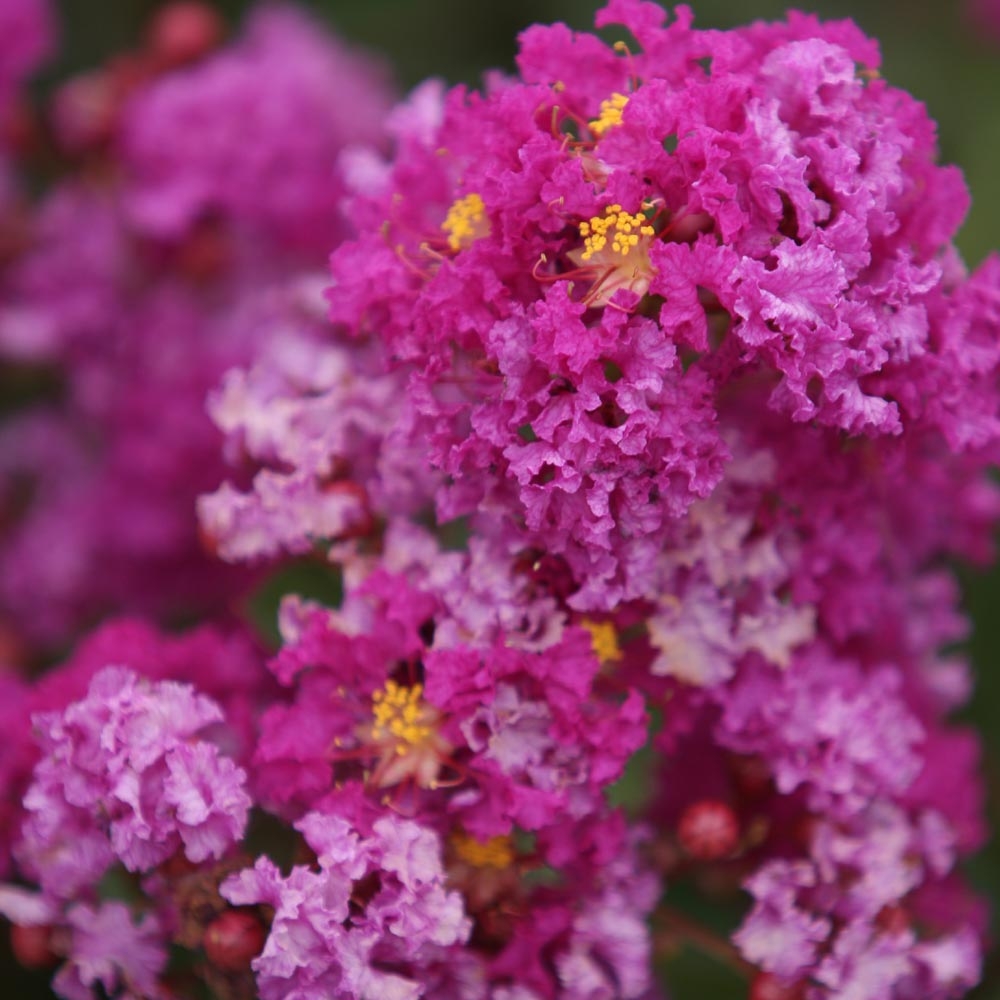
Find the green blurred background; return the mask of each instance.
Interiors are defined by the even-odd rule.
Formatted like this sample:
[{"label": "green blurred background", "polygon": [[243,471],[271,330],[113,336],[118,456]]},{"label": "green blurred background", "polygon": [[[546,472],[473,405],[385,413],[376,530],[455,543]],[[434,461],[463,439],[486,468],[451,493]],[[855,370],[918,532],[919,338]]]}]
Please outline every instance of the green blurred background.
[{"label": "green blurred background", "polygon": [[[969,16],[965,0],[833,0],[797,6],[830,18],[852,18],[882,43],[884,77],[925,101],[940,127],[942,158],[963,168],[972,193],[973,207],[957,242],[971,268],[1000,245],[1000,30],[993,37]],[[598,3],[587,0],[314,0],[306,4],[344,37],[384,57],[402,92],[428,76],[475,84],[485,68],[512,68],[518,31],[532,23],[561,20],[575,28],[588,29]],[[978,694],[968,714],[985,735],[993,828],[1000,826],[1000,679],[995,666],[1000,650],[1000,572],[981,574],[962,571],[967,603],[976,625],[969,649],[978,674]],[[92,67],[135,42],[158,3],[154,0],[64,0],[57,4],[63,22],[61,54],[41,82],[42,87],[77,70]],[[669,979],[674,1000],[737,1000],[746,994],[738,979],[692,952],[682,954],[671,963]],[[758,18],[778,18],[789,8],[779,0],[693,0],[696,23],[703,27],[726,27]],[[972,879],[1000,908],[1000,846],[994,841],[971,867]],[[1000,962],[993,952],[983,985],[973,994],[979,1000],[1000,1000]],[[243,0],[217,0],[217,7],[235,22],[248,3]],[[32,976],[27,983],[10,982],[15,995],[35,995],[44,981]],[[698,917],[725,924],[732,915],[703,912]]]}]

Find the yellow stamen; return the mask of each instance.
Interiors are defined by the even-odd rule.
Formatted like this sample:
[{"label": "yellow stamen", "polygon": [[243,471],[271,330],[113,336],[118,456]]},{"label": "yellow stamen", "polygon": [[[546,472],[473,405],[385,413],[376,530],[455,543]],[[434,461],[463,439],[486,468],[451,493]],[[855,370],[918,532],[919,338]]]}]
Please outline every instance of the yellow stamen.
[{"label": "yellow stamen", "polygon": [[482,842],[462,832],[457,832],[451,837],[451,842],[459,859],[476,868],[490,867],[500,869],[508,868],[514,862],[514,852],[510,837],[504,836],[496,836]]},{"label": "yellow stamen", "polygon": [[440,732],[442,717],[439,711],[423,699],[423,688],[421,684],[406,687],[388,679],[383,688],[372,695],[373,722],[360,733],[361,739],[376,752],[378,760],[368,780],[378,787],[389,787],[409,780],[423,788],[437,788],[441,768],[449,761],[453,748]]},{"label": "yellow stamen", "polygon": [[448,235],[448,244],[451,250],[458,251],[468,246],[477,239],[490,234],[489,221],[486,216],[484,202],[478,193],[470,193],[452,204],[441,227]]},{"label": "yellow stamen", "polygon": [[591,131],[595,136],[600,137],[609,129],[621,124],[622,118],[622,112],[629,99],[626,95],[616,92],[608,99],[601,102],[599,118],[588,122]]},{"label": "yellow stamen", "polygon": [[374,722],[371,735],[376,742],[396,741],[396,754],[403,755],[415,746],[425,743],[434,733],[433,718],[422,700],[422,685],[417,684],[410,688],[402,687],[390,679],[383,689],[373,694],[373,708]]},{"label": "yellow stamen", "polygon": [[602,664],[621,661],[624,655],[619,645],[617,632],[612,622],[596,622],[585,618],[580,624],[590,632],[592,649]]},{"label": "yellow stamen", "polygon": [[579,231],[584,240],[584,249],[580,259],[585,262],[605,249],[610,242],[611,253],[626,257],[633,248],[638,246],[641,237],[653,237],[655,228],[648,224],[645,216],[641,214],[633,215],[624,211],[621,205],[614,204],[606,207],[604,217],[594,216],[587,222],[579,223]]}]

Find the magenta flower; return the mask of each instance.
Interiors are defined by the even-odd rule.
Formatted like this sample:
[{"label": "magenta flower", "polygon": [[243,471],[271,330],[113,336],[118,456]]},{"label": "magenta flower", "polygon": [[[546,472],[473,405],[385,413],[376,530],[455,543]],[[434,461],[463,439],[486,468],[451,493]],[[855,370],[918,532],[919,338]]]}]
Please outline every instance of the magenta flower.
[{"label": "magenta flower", "polygon": [[[977,737],[950,719],[972,690],[956,561],[990,562],[1000,510],[1000,257],[968,273],[951,241],[969,203],[958,169],[939,164],[934,125],[921,104],[880,77],[878,47],[853,24],[801,15],[728,31],[696,30],[688,8],[610,0],[595,25],[627,32],[627,42],[540,24],[522,33],[516,74],[489,76],[482,92],[427,82],[385,116],[379,80],[290,8],[260,8],[234,43],[213,55],[203,34],[184,68],[149,68],[109,90],[98,121],[73,89],[62,92],[55,130],[66,149],[107,166],[100,182],[64,181],[43,200],[34,244],[3,273],[0,350],[66,371],[66,399],[10,418],[2,466],[35,489],[4,526],[4,612],[35,638],[62,634],[112,604],[171,618],[194,589],[203,614],[226,607],[286,556],[334,596],[323,603],[276,575],[278,640],[263,678],[252,647],[216,630],[169,639],[134,621],[107,625],[37,685],[9,678],[0,771],[23,799],[0,812],[22,885],[0,886],[0,909],[17,925],[22,955],[64,961],[54,985],[70,998],[96,986],[123,996],[192,991],[269,1000],[657,1000],[654,966],[690,943],[744,975],[751,1000],[950,1000],[978,981],[987,922],[962,866],[986,836]],[[692,895],[730,916],[728,938],[697,922]],[[324,296],[317,265],[329,251],[332,280]],[[120,882],[128,907],[104,898]]]},{"label": "magenta flower", "polygon": [[[420,983],[420,967],[444,959],[444,949],[464,942],[470,929],[459,894],[445,890],[440,841],[432,831],[390,814],[376,820],[367,834],[361,834],[340,816],[309,813],[297,825],[318,857],[319,872],[298,866],[286,877],[266,858],[259,859],[255,868],[231,877],[221,887],[228,900],[241,905],[264,902],[276,911],[265,950],[253,964],[262,998],[335,996],[356,999],[380,997],[409,1000],[425,995]],[[358,906],[359,882],[366,879],[375,885],[374,893]],[[412,970],[409,975],[384,970],[394,967]]]},{"label": "magenta flower", "polygon": [[128,998],[153,998],[165,995],[158,984],[158,977],[167,962],[160,931],[155,918],[146,917],[136,924],[125,905],[109,901],[96,909],[82,904],[73,907],[68,913],[68,923],[72,930],[72,942],[69,958],[53,979],[53,989],[67,1000],[90,1000],[97,985],[108,993]]},{"label": "magenta flower", "polygon": [[[256,231],[258,238],[277,238],[321,252],[328,251],[342,233],[337,211],[343,188],[335,170],[337,158],[347,144],[378,143],[389,104],[386,74],[370,58],[348,49],[303,12],[291,6],[262,5],[248,17],[240,37],[231,47],[201,64],[169,76],[158,85],[138,93],[126,109],[123,127],[123,157],[128,175],[124,207],[137,228],[167,239],[185,233],[202,218],[219,215]],[[249,115],[255,124],[253,142],[247,142],[246,123]]]},{"label": "magenta flower", "polygon": [[0,86],[0,109],[4,110],[19,86],[52,52],[54,45],[55,25],[52,11],[47,0],[6,0],[0,12]]},{"label": "magenta flower", "polygon": [[130,871],[148,871],[180,851],[193,863],[222,857],[243,835],[251,800],[244,789],[246,773],[210,743],[193,739],[202,729],[223,719],[218,705],[189,686],[166,680],[152,686],[124,668],[109,667],[95,676],[85,698],[70,705],[63,713],[39,714],[35,720],[43,752],[24,800],[27,815],[16,854],[24,870],[36,876],[45,891],[56,898],[71,899],[92,883],[117,859]]},{"label": "magenta flower", "polygon": [[[123,81],[119,62],[98,72],[90,98],[57,100],[54,122],[71,154],[83,157],[89,168],[52,187],[32,214],[32,234],[0,276],[0,353],[11,362],[50,369],[61,387],[55,398],[9,414],[0,430],[3,447],[4,552],[0,564],[0,617],[31,646],[49,651],[103,614],[135,613],[170,622],[224,610],[254,579],[229,571],[208,553],[213,540],[200,535],[194,517],[195,497],[218,484],[225,472],[216,431],[205,412],[205,397],[229,368],[251,362],[259,346],[283,339],[289,326],[309,326],[323,310],[315,280],[332,245],[348,231],[338,209],[343,192],[336,159],[351,143],[377,143],[390,98],[380,70],[292,7],[267,7],[252,14],[238,39],[190,66],[162,66],[154,52],[133,53],[138,69]],[[330,530],[335,497],[318,516],[323,529]],[[309,498],[290,508],[285,520],[306,515]],[[252,144],[244,140],[249,108],[256,123]]]},{"label": "magenta flower", "polygon": [[[332,319],[357,333],[377,330],[390,355],[411,371],[405,434],[430,442],[430,461],[449,478],[434,498],[441,519],[495,509],[525,541],[566,557],[580,584],[572,604],[592,610],[663,589],[654,558],[692,503],[715,490],[732,455],[733,414],[721,403],[755,380],[767,389],[766,406],[786,416],[787,433],[806,421],[875,439],[912,427],[914,435],[943,435],[956,450],[979,447],[995,435],[994,348],[968,352],[968,305],[990,285],[992,264],[969,283],[941,253],[965,210],[966,197],[956,170],[936,166],[933,127],[919,105],[878,78],[876,48],[847,23],[825,26],[805,17],[720,35],[692,30],[685,8],[670,26],[633,3],[609,6],[598,23],[625,22],[642,48],[630,54],[557,27],[528,29],[519,62],[524,80],[502,81],[482,96],[454,92],[430,119],[425,91],[397,114],[399,155],[387,172],[359,189],[353,214],[371,230],[333,255]],[[585,80],[574,66],[585,49],[589,66]],[[996,322],[977,309],[973,323]]]}]

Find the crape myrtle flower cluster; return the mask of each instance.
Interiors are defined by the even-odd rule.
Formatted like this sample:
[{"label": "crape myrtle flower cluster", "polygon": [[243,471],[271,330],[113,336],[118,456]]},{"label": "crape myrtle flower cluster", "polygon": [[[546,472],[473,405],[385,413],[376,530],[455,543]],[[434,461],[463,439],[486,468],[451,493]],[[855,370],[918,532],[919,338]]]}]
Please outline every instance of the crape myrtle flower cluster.
[{"label": "crape myrtle flower cluster", "polygon": [[[31,363],[57,364],[74,408],[11,417],[18,471],[38,481],[5,550],[26,567],[15,592],[39,617],[37,636],[77,625],[94,587],[52,591],[33,576],[32,520],[68,518],[87,504],[91,483],[100,518],[74,522],[81,560],[106,549],[114,558],[95,593],[117,609],[169,617],[171,595],[215,556],[229,597],[282,560],[307,556],[343,585],[328,604],[293,591],[277,609],[280,644],[269,656],[248,634],[253,625],[209,624],[183,636],[137,620],[106,623],[66,663],[34,682],[5,677],[10,737],[0,765],[14,791],[0,815],[8,881],[0,897],[21,962],[57,966],[52,985],[62,997],[213,996],[278,1000],[656,1000],[654,964],[685,940],[744,975],[752,1000],[948,1000],[978,981],[985,907],[960,877],[959,863],[986,839],[975,733],[949,720],[972,688],[952,566],[988,562],[1000,499],[989,473],[999,454],[1000,258],[969,274],[951,241],[969,205],[960,173],[939,165],[933,124],[924,107],[880,77],[878,47],[853,24],[800,15],[729,31],[696,30],[688,8],[613,0],[596,17],[619,41],[548,25],[525,30],[514,76],[489,75],[482,91],[422,85],[386,112],[376,80],[309,22],[287,8],[260,8],[234,43],[183,64],[114,67],[61,92],[55,133],[82,168],[35,209],[36,238],[4,270],[0,345]],[[202,550],[171,545],[180,577],[141,544],[114,548],[103,532],[195,530],[195,493]],[[725,913],[737,907],[730,934],[719,936],[676,902],[698,891]],[[89,399],[100,460],[72,445]],[[134,416],[146,405],[175,423],[168,438]],[[330,276],[317,278],[315,257],[330,252]]]},{"label": "crape myrtle flower cluster", "polygon": [[[49,139],[66,170],[28,215],[17,252],[0,277],[0,351],[15,380],[41,382],[47,389],[0,424],[4,474],[0,614],[23,646],[50,648],[102,613],[140,612],[162,619],[217,611],[245,587],[246,574],[233,573],[206,551],[191,513],[196,495],[218,484],[224,473],[219,434],[205,412],[204,397],[229,367],[250,361],[262,345],[322,312],[322,277],[329,249],[348,231],[336,207],[343,190],[334,169],[338,153],[352,143],[376,143],[390,98],[380,70],[344,47],[298,9],[263,6],[250,14],[235,40],[219,49],[221,26],[209,7],[184,3],[165,10],[143,47],[56,89],[48,110]],[[244,128],[252,118],[256,135],[248,144]],[[15,33],[16,52],[29,51]]]}]

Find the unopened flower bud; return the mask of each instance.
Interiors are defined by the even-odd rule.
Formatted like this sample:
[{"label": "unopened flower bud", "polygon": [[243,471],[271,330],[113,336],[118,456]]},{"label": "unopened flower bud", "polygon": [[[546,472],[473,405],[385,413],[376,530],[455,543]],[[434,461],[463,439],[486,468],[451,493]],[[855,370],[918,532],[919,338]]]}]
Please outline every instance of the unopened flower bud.
[{"label": "unopened flower bud", "polygon": [[250,961],[262,951],[265,940],[265,931],[257,917],[246,910],[226,910],[213,920],[205,931],[203,943],[207,957],[217,968],[229,972],[239,972],[249,967]]},{"label": "unopened flower bud", "polygon": [[26,926],[15,924],[11,926],[10,939],[11,949],[16,960],[24,967],[30,969],[38,969],[52,966],[58,959],[51,946],[52,928],[47,925],[32,925]]},{"label": "unopened flower bud", "polygon": [[687,807],[682,814],[678,826],[678,839],[683,849],[691,856],[699,860],[709,861],[724,858],[735,850],[739,842],[739,824],[733,809],[721,800],[703,799]]},{"label": "unopened flower bud", "polygon": [[751,985],[748,1000],[802,1000],[803,995],[803,986],[800,981],[788,982],[768,972],[761,972],[753,981]]},{"label": "unopened flower bud", "polygon": [[180,66],[198,59],[214,49],[224,36],[224,25],[220,15],[207,4],[193,0],[175,0],[158,11],[149,28],[148,36],[150,49],[165,68]]}]

